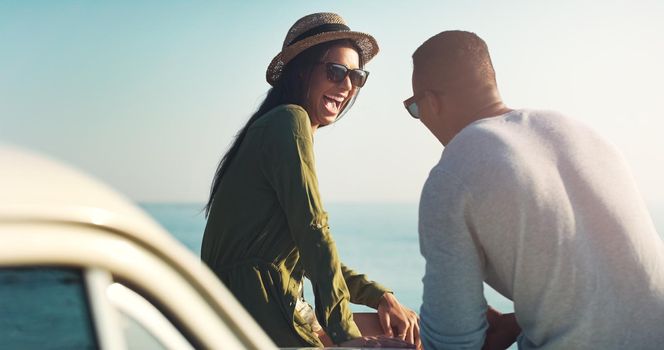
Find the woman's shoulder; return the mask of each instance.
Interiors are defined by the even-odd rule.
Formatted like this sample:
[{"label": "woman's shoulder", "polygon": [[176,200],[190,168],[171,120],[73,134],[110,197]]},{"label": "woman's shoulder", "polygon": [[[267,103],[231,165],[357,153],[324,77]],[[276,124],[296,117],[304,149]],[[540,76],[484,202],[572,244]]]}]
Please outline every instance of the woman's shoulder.
[{"label": "woman's shoulder", "polygon": [[311,127],[308,114],[303,107],[293,104],[284,104],[276,107],[266,113],[256,121],[252,127],[261,128],[266,128],[268,132],[272,132],[278,134],[289,133],[301,135],[311,135]]},{"label": "woman's shoulder", "polygon": [[286,114],[296,116],[307,115],[307,113],[305,109],[301,106],[296,104],[283,104],[274,108],[270,111],[267,113],[282,114]]}]

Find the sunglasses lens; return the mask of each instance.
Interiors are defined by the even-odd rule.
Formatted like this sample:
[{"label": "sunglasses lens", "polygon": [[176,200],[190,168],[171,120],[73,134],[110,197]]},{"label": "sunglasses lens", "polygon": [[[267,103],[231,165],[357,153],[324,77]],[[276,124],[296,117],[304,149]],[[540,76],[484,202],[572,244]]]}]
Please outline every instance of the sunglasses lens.
[{"label": "sunglasses lens", "polygon": [[348,70],[347,68],[341,65],[333,64],[329,64],[327,68],[327,75],[329,80],[336,83],[341,82],[346,77]]},{"label": "sunglasses lens", "polygon": [[416,102],[412,102],[411,104],[407,106],[407,109],[413,118],[419,118],[419,109]]},{"label": "sunglasses lens", "polygon": [[351,83],[353,86],[360,87],[364,86],[368,76],[368,72],[363,70],[356,69],[351,71],[350,74]]},{"label": "sunglasses lens", "polygon": [[338,83],[342,81],[348,76],[350,76],[351,84],[356,87],[362,87],[366,82],[369,72],[361,69],[356,69],[350,70],[346,67],[344,65],[332,63],[327,63],[327,76],[329,80],[335,83]]}]

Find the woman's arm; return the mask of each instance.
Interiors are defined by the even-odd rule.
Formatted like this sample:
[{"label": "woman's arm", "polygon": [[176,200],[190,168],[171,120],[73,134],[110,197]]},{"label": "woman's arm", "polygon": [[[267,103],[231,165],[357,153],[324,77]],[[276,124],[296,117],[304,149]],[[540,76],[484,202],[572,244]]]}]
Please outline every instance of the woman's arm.
[{"label": "woman's arm", "polygon": [[355,304],[365,305],[378,310],[378,306],[385,293],[389,293],[393,292],[376,282],[369,280],[365,274],[358,273],[341,262],[341,267],[344,278],[350,294],[350,301]]},{"label": "woman's arm", "polygon": [[369,280],[364,274],[360,274],[352,270],[342,263],[341,265],[345,280],[350,293],[350,299],[352,303],[366,305],[378,310],[377,319],[384,335],[399,338],[415,345],[420,346],[419,326],[419,316],[413,311],[403,306],[392,293],[392,292],[376,282]]},{"label": "woman's arm", "polygon": [[362,336],[353,320],[349,304],[350,295],[345,282],[335,244],[330,234],[326,216],[321,203],[315,169],[310,122],[306,113],[302,108],[295,106],[286,106],[274,116],[265,127],[263,138],[261,169],[275,193],[281,208],[285,213],[290,233],[300,255],[300,263],[312,283],[315,299],[315,310],[318,321],[333,341],[337,344]]}]

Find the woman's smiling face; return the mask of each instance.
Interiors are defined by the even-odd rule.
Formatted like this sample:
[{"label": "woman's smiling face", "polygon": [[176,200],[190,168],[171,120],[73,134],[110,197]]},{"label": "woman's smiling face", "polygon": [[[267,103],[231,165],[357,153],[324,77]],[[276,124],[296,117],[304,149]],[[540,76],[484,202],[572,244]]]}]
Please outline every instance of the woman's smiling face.
[{"label": "woman's smiling face", "polygon": [[359,55],[352,47],[341,45],[331,47],[319,63],[312,70],[305,108],[308,112],[312,127],[314,130],[319,126],[333,123],[343,108],[356,92],[352,85],[348,76],[341,81],[336,83],[331,81],[327,78],[326,66],[325,63],[335,63],[343,65],[350,69],[354,69],[359,68]]}]

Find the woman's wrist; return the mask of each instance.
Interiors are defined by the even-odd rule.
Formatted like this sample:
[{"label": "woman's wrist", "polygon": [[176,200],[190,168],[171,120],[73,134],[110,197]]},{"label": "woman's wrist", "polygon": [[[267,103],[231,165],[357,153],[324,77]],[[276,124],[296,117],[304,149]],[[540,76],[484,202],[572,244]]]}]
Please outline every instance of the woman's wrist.
[{"label": "woman's wrist", "polygon": [[386,291],[381,295],[378,302],[378,306],[384,305],[389,303],[391,300],[388,299],[393,299],[394,297],[393,293],[390,291]]},{"label": "woman's wrist", "polygon": [[393,292],[391,291],[381,291],[380,295],[377,299],[375,303],[375,305],[367,305],[377,310],[379,307],[384,306],[389,306],[389,302],[393,300],[389,300],[395,298]]}]

